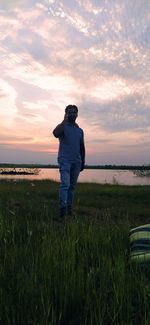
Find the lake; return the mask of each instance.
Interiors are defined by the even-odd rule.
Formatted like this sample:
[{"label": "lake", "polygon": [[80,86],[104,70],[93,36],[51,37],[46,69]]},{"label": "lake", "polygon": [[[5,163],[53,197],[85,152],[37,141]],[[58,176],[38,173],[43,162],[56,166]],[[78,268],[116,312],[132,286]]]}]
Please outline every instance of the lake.
[{"label": "lake", "polygon": [[[90,169],[86,169],[82,172],[81,172],[79,177],[78,182],[88,182],[92,183],[109,184],[131,185],[150,185],[150,177],[144,177],[136,176],[133,171],[125,170],[120,170]],[[59,170],[54,168],[50,169],[46,168],[41,168],[38,175],[0,175],[0,179],[12,179],[16,180],[21,179],[32,180],[43,180],[47,179],[52,180],[59,181]]]}]

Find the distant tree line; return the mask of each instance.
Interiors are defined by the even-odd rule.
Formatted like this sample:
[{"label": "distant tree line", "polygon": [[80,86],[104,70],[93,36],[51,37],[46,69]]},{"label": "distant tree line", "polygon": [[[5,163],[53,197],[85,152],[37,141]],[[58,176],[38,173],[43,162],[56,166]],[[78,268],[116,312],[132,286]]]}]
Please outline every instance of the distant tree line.
[{"label": "distant tree line", "polygon": [[[86,169],[101,169],[122,170],[138,170],[143,171],[150,170],[150,166],[149,164],[147,165],[111,165],[112,164],[106,165],[87,165],[86,163],[85,168]],[[40,169],[45,168],[58,168],[58,165],[54,164],[42,165],[44,164],[17,164],[1,163],[0,166],[0,168],[34,168],[32,169],[36,168]]]}]

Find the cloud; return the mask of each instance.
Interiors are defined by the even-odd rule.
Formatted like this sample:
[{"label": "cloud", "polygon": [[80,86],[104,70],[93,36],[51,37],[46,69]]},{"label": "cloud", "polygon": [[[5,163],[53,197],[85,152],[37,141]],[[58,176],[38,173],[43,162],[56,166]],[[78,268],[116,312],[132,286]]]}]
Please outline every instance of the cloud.
[{"label": "cloud", "polygon": [[[54,151],[56,152],[58,143],[52,136],[52,130],[63,118],[65,106],[69,103],[75,103],[79,108],[79,121],[85,130],[85,134],[88,145],[87,152],[100,152],[105,148],[106,143],[110,152],[117,148],[121,148],[125,145],[125,141],[134,145],[136,141],[146,144],[149,132],[150,76],[149,60],[150,56],[149,47],[149,2],[138,0],[134,3],[130,1],[103,1],[77,0],[73,2],[66,0],[59,1],[55,0],[29,1],[7,1],[1,0],[1,26],[0,33],[1,47],[0,51],[1,57],[1,90],[0,99],[1,103],[0,116],[1,132],[8,142],[7,134],[14,133],[14,145],[20,135],[20,145],[29,144],[33,150],[42,149],[46,151],[51,142]],[[24,144],[21,139],[26,139]]]},{"label": "cloud", "polygon": [[1,118],[0,122],[3,124],[11,124],[15,117],[17,113],[16,100],[16,98],[17,94],[15,89],[9,85],[9,83],[0,78],[0,120]]},{"label": "cloud", "polygon": [[0,7],[0,11],[5,13],[6,11],[10,11],[11,13],[11,11],[16,9],[17,8],[22,8],[23,11],[25,7],[26,8],[30,8],[29,7],[31,8],[36,5],[37,1],[38,0],[1,0]]},{"label": "cloud", "polygon": [[32,141],[32,138],[27,136],[25,137],[17,136],[13,136],[7,135],[9,136],[5,135],[1,135],[1,142],[2,140],[1,145],[2,143],[5,144],[3,143],[8,144],[14,143],[12,144],[16,143],[14,144],[18,143],[22,143],[30,141]]},{"label": "cloud", "polygon": [[86,106],[86,111],[84,110],[82,114],[84,117],[84,119],[93,120],[92,127],[97,129],[102,128],[108,131],[115,132],[127,130],[138,130],[136,129],[144,130],[149,127],[149,122],[150,114],[149,107],[144,107],[141,103],[141,98],[136,95],[126,97],[123,99],[117,101],[113,101],[110,103],[96,103],[85,101],[83,99],[82,105]]}]

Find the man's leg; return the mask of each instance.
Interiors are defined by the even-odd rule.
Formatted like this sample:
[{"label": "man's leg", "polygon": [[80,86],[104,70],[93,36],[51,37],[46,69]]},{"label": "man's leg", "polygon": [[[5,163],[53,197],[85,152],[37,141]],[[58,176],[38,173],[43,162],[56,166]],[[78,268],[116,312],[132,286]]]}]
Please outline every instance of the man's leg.
[{"label": "man's leg", "polygon": [[79,174],[80,173],[81,163],[73,163],[71,164],[70,175],[70,185],[68,191],[67,207],[68,213],[69,214],[71,215],[72,213],[72,208],[74,196],[75,190],[76,185]]},{"label": "man's leg", "polygon": [[62,217],[64,217],[66,213],[67,205],[68,190],[70,185],[70,164],[66,162],[61,162],[59,167],[60,175],[60,182],[59,197],[60,215]]}]

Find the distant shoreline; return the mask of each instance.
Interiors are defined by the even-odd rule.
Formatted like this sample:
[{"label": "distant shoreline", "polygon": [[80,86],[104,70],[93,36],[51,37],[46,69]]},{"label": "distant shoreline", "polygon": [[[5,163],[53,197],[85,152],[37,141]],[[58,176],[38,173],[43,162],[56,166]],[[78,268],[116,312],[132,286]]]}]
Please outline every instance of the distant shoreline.
[{"label": "distant shoreline", "polygon": [[[150,165],[85,165],[85,169],[99,169],[116,170],[150,170]],[[53,168],[57,169],[58,167],[58,165],[48,164],[50,165],[34,164],[14,164],[4,163],[0,163],[0,168],[28,168],[33,169],[31,168],[49,169]]]}]

